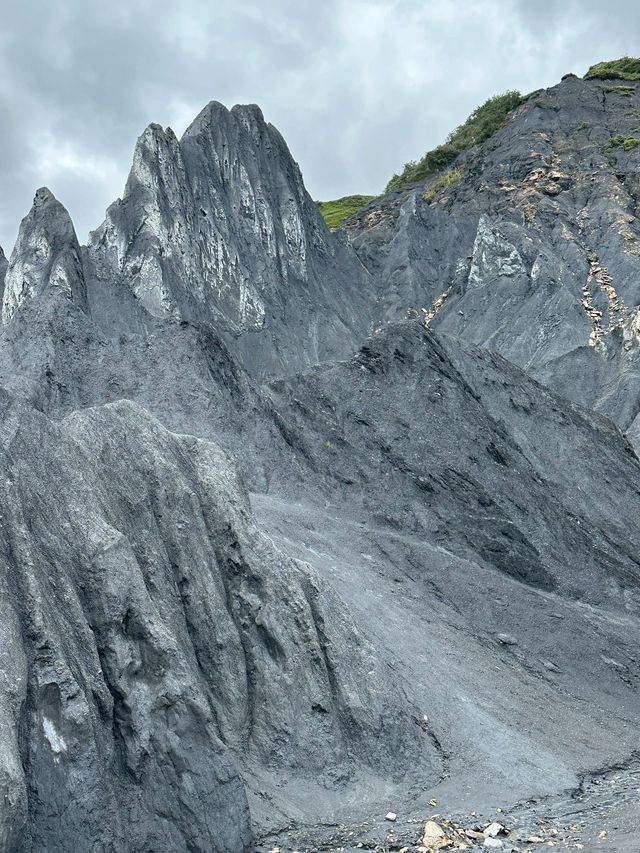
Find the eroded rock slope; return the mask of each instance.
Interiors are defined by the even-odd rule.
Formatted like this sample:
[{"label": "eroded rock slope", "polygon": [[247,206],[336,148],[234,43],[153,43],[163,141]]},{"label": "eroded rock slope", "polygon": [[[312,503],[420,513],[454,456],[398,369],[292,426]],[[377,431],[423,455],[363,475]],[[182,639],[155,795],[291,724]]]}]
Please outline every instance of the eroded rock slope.
[{"label": "eroded rock slope", "polygon": [[[0,850],[245,851],[266,831],[271,848],[290,825],[311,843],[320,825],[382,817],[391,807],[423,810],[429,798],[471,811],[572,787],[583,769],[626,761],[637,745],[638,701],[640,465],[631,445],[611,420],[551,392],[531,375],[594,408],[609,411],[633,434],[636,340],[635,170],[631,152],[607,147],[639,95],[572,78],[520,106],[502,131],[460,161],[464,178],[427,202],[421,185],[378,199],[341,234],[328,233],[281,138],[254,107],[207,106],[180,141],[154,124],[140,137],[126,191],[82,250],[65,209],[46,189],[38,191],[6,270],[0,337],[0,631],[0,719],[5,747],[0,752]],[[426,306],[429,324],[397,319]]]},{"label": "eroded rock slope", "polygon": [[[88,849],[116,851],[251,850],[250,822],[240,770],[253,775],[251,767],[319,781],[333,773],[352,778],[360,764],[370,773],[398,773],[414,753],[428,773],[430,751],[389,681],[391,675],[352,624],[346,611],[308,568],[284,556],[251,522],[246,496],[225,456],[213,444],[171,434],[134,403],[117,403],[71,415],[57,424],[3,392],[1,425],[2,505],[0,578],[3,613],[1,728],[5,731],[1,778],[5,807],[0,824],[2,850],[29,851]],[[387,735],[382,750],[376,735],[383,729]]]},{"label": "eroded rock slope", "polygon": [[574,400],[609,413],[625,431],[631,427],[640,407],[638,392],[638,306],[640,302],[640,228],[638,220],[638,118],[640,107],[639,83],[633,81],[581,79],[569,74],[558,86],[532,94],[511,115],[505,127],[481,145],[462,153],[455,165],[462,177],[431,194],[442,174],[377,199],[346,225],[353,244],[377,283],[380,300],[379,321],[401,319],[411,309],[424,312],[431,327],[493,349]]}]

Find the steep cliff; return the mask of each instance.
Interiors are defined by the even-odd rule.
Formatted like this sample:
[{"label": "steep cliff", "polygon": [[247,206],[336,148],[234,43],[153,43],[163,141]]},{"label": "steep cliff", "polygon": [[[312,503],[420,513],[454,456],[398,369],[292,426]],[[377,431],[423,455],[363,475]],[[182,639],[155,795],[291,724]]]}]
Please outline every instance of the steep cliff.
[{"label": "steep cliff", "polygon": [[[346,224],[352,243],[376,280],[382,308],[378,321],[402,318],[409,310],[423,310],[431,327],[496,350],[576,401],[601,408],[628,430],[640,407],[637,391],[637,307],[640,302],[640,226],[638,221],[637,132],[640,98],[637,82],[578,78],[569,74],[559,85],[530,95],[508,118],[506,125],[481,145],[469,148],[444,172],[377,199]],[[443,180],[455,168],[457,180]]]},{"label": "steep cliff", "polygon": [[80,249],[71,220],[66,210],[45,187],[36,192],[32,208],[21,224],[19,234],[4,277],[4,289],[2,307],[2,319],[6,324],[21,306],[35,298],[45,296],[64,299],[83,308],[86,304],[86,290]]},{"label": "steep cliff", "polygon": [[[397,698],[387,669],[353,626],[342,604],[305,567],[286,558],[252,523],[246,497],[224,455],[212,444],[168,433],[136,404],[122,403],[85,410],[56,423],[2,393],[0,451],[3,470],[0,579],[3,613],[1,723],[5,737],[0,778],[6,807],[0,819],[1,849],[15,851],[97,849],[114,851],[251,850],[251,829],[239,767],[253,776],[260,769],[319,782],[335,773],[346,781],[365,765],[370,773],[401,773],[411,754],[427,769],[432,749]],[[377,743],[379,729],[386,730],[386,743]]]},{"label": "steep cliff", "polygon": [[203,110],[178,141],[173,132],[151,124],[139,139],[123,199],[110,206],[105,223],[93,234],[86,254],[93,284],[89,302],[100,306],[101,289],[116,282],[131,290],[138,304],[153,316],[212,323],[250,372],[260,376],[285,372],[352,351],[367,328],[368,275],[342,241],[330,235],[317,208],[304,188],[300,171],[278,131],[266,122],[256,106],[236,106],[230,111],[214,101]]},{"label": "steep cliff", "polygon": [[4,283],[6,272],[8,266],[8,262],[1,247],[0,248],[0,304],[3,298],[4,288]]},{"label": "steep cliff", "polygon": [[553,89],[528,96],[492,137],[457,154],[450,171],[378,198],[334,235],[328,232],[282,139],[255,107],[208,106],[180,139],[152,124],[139,140],[125,192],[82,250],[65,208],[46,190],[39,190],[7,267],[0,335],[0,724],[4,734],[0,757],[0,850],[26,851],[246,851],[266,832],[265,845],[301,848],[340,822],[379,828],[389,808],[403,808],[409,821],[422,817],[430,799],[471,810],[574,788],[584,768],[626,764],[637,747],[640,621],[638,460],[628,439],[597,408],[611,413],[630,437],[638,433],[638,231],[634,116],[640,108],[637,84],[570,77]]}]

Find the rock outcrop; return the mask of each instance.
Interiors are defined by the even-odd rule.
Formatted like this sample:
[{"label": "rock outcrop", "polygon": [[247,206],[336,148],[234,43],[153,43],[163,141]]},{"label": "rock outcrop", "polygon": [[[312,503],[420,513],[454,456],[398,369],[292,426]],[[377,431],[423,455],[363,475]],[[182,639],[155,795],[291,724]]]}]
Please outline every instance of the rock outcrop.
[{"label": "rock outcrop", "polygon": [[[402,319],[410,309],[423,310],[431,327],[495,350],[576,401],[607,411],[626,430],[640,408],[637,392],[637,307],[640,303],[640,228],[637,205],[638,196],[636,130],[640,96],[639,83],[567,77],[557,86],[530,95],[493,137],[458,157],[461,179],[430,195],[438,176],[379,198],[346,224],[352,243],[377,282],[382,309],[379,321]],[[572,382],[566,382],[567,363],[571,365]]]},{"label": "rock outcrop", "polygon": [[[1,781],[4,807],[0,821],[1,849],[15,851],[90,849],[129,851],[238,851],[252,849],[249,817],[239,769],[263,768],[316,779],[333,772],[351,775],[360,761],[372,772],[397,773],[419,748],[421,734],[396,699],[384,661],[376,658],[343,609],[308,568],[285,557],[251,522],[246,496],[223,454],[214,446],[191,437],[171,435],[134,403],[121,403],[85,410],[56,423],[2,393],[0,436],[2,506],[0,580],[3,594],[0,723],[4,732]],[[428,766],[431,747],[426,741],[421,765]],[[376,740],[381,727],[387,732],[385,745]]]},{"label": "rock outcrop", "polygon": [[4,283],[6,272],[8,266],[8,262],[1,247],[0,248],[0,304],[1,304],[4,291]]},{"label": "rock outcrop", "polygon": [[86,288],[80,249],[72,222],[65,208],[59,203],[48,189],[42,188],[36,193],[32,208],[21,224],[19,234],[4,279],[4,289],[2,305],[2,321],[6,324],[22,305],[38,297],[63,298],[83,308],[86,304]]},{"label": "rock outcrop", "polygon": [[123,199],[110,206],[105,223],[91,236],[87,257],[98,305],[101,289],[116,282],[133,293],[139,306],[153,316],[212,323],[251,373],[261,376],[294,370],[327,358],[343,356],[354,350],[368,323],[368,276],[343,241],[330,235],[317,208],[304,188],[300,172],[278,130],[265,122],[258,106],[237,106],[230,110],[213,101],[201,112],[179,142],[171,130],[151,124],[138,140]]},{"label": "rock outcrop", "polygon": [[[478,563],[485,563],[525,584],[572,598],[617,606],[624,599],[634,611],[639,604],[636,555],[640,540],[634,518],[640,506],[635,483],[640,467],[630,445],[607,418],[582,410],[548,391],[500,356],[424,330],[419,320],[390,325],[367,340],[355,358],[272,383],[271,393],[282,420],[300,439],[302,452],[320,478],[306,473],[307,488],[338,503],[345,501],[352,511],[371,512],[391,529],[414,533]],[[593,485],[615,481],[616,502]]]},{"label": "rock outcrop", "polygon": [[[573,788],[585,767],[614,766],[637,748],[640,621],[639,459],[617,426],[639,434],[638,273],[635,155],[612,141],[631,130],[637,83],[620,92],[598,81],[567,78],[556,88],[530,96],[493,138],[460,156],[461,179],[431,193],[435,179],[378,198],[336,235],[328,232],[281,137],[255,107],[207,106],[181,139],[153,124],[139,139],[125,194],[82,250],[67,213],[47,190],[39,190],[7,267],[0,334],[0,770],[0,849],[18,853],[54,851],[244,853],[266,832],[272,850],[284,830],[357,819],[378,825],[387,813],[406,819],[399,805],[439,799],[467,811]],[[400,321],[411,308],[422,318]]]}]

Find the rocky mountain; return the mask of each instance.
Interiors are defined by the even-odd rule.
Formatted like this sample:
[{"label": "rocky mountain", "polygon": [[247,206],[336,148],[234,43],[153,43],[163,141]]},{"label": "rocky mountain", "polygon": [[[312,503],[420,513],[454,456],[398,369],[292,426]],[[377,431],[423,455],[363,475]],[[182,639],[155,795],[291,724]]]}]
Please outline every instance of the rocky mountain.
[{"label": "rocky mountain", "polygon": [[[393,675],[352,623],[344,607],[306,565],[287,558],[251,522],[247,497],[223,454],[211,443],[169,433],[140,407],[125,401],[82,411],[56,422],[4,394],[2,402],[2,529],[3,641],[2,728],[11,736],[2,755],[3,812],[0,827],[2,849],[19,851],[84,849],[123,850],[252,850],[249,817],[240,772],[277,772],[328,780],[334,775],[352,777],[363,764],[369,772],[397,773],[420,747],[421,732],[410,720],[411,707],[400,700]],[[387,733],[383,749],[376,739],[380,729]],[[428,773],[429,748],[419,762]]]},{"label": "rocky mountain", "polygon": [[[138,141],[127,186],[85,248],[79,245],[68,213],[46,188],[38,191],[8,263],[0,256],[3,290],[0,335],[0,725],[0,851],[131,853],[328,849],[416,847],[419,827],[434,811],[479,820],[511,805],[513,821],[532,821],[531,798],[562,815],[568,791],[584,789],[584,771],[617,767],[631,786],[640,717],[640,575],[638,403],[636,159],[633,117],[640,108],[635,81],[569,78],[522,101],[494,134],[456,154],[444,171],[391,190],[329,233],[281,136],[254,107],[207,106],[182,137],[152,124]],[[590,825],[568,832],[554,843],[589,843]],[[466,847],[480,849],[485,837],[472,828]],[[611,783],[627,805],[622,781]]]},{"label": "rocky mountain", "polygon": [[462,153],[449,169],[455,169],[455,181],[442,182],[442,173],[377,198],[347,223],[353,245],[379,285],[380,321],[402,318],[409,309],[424,310],[432,328],[492,348],[570,398],[610,414],[623,429],[636,433],[633,423],[640,409],[637,391],[637,307],[640,301],[637,153],[640,94],[638,81],[593,78],[581,79],[569,74],[557,87],[531,94],[510,116],[505,126],[483,143]]},{"label": "rocky mountain", "polygon": [[123,198],[112,205],[102,226],[93,233],[86,253],[90,282],[90,300],[95,313],[117,325],[123,323],[119,311],[105,312],[101,290],[114,284],[131,291],[138,305],[152,316],[212,323],[251,373],[260,376],[284,372],[350,352],[367,328],[368,277],[355,256],[338,240],[330,239],[319,211],[304,188],[301,174],[278,130],[267,124],[257,106],[235,106],[231,111],[212,101],[187,129],[180,142],[170,130],[151,124],[138,141]]},{"label": "rocky mountain", "polygon": [[63,298],[82,308],[86,308],[86,291],[80,249],[72,222],[66,210],[45,187],[36,192],[32,208],[21,224],[17,241],[4,277],[4,289],[2,305],[2,320],[6,324],[21,306],[40,296]]}]

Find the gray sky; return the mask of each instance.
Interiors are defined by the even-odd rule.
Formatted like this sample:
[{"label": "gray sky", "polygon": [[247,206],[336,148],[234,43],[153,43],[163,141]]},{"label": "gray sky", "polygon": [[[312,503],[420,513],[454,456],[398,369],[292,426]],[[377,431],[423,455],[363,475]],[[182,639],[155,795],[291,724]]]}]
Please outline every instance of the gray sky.
[{"label": "gray sky", "polygon": [[565,72],[583,73],[592,62],[640,52],[640,4],[635,0],[618,0],[615,6],[595,0],[241,0],[0,0],[0,109],[0,243],[8,254],[37,187],[47,185],[70,210],[81,240],[102,221],[105,207],[122,192],[136,138],[151,120],[172,127],[179,135],[207,101],[217,99],[227,104],[256,102],[285,136],[314,198],[331,198],[355,192],[379,193],[392,173],[439,142],[488,96],[514,87],[524,92],[555,83]]}]

